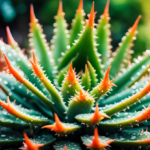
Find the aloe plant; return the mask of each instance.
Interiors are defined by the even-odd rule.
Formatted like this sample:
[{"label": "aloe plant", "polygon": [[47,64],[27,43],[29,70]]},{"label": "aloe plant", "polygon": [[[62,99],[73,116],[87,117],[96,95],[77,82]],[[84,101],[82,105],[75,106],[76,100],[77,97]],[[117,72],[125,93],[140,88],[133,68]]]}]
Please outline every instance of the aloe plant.
[{"label": "aloe plant", "polygon": [[122,148],[127,147],[142,147],[149,146],[150,140],[150,132],[145,129],[149,126],[150,110],[149,102],[150,98],[149,94],[150,90],[150,81],[147,77],[150,65],[150,50],[147,50],[132,63],[130,62],[131,56],[131,48],[136,37],[138,23],[141,17],[140,15],[135,22],[122,39],[116,51],[112,53],[111,50],[110,36],[111,32],[109,28],[109,0],[97,24],[95,24],[94,19],[96,14],[94,11],[94,2],[93,2],[91,11],[88,16],[88,20],[84,20],[85,14],[83,8],[83,0],[80,0],[79,6],[76,12],[75,18],[73,21],[71,31],[67,30],[67,25],[64,16],[62,5],[62,1],[59,2],[58,12],[55,17],[56,21],[54,24],[54,35],[49,46],[43,33],[42,28],[35,16],[32,4],[30,10],[30,24],[29,43],[32,53],[27,57],[23,55],[19,46],[12,36],[8,26],[7,29],[8,45],[0,39],[0,49],[8,66],[0,74],[0,106],[1,117],[0,122],[1,127],[0,132],[0,147],[8,144],[15,145],[24,141],[22,150],[38,150],[39,148],[48,149],[53,148],[57,150],[62,149],[66,150],[90,148],[94,150],[109,149],[109,146]]}]

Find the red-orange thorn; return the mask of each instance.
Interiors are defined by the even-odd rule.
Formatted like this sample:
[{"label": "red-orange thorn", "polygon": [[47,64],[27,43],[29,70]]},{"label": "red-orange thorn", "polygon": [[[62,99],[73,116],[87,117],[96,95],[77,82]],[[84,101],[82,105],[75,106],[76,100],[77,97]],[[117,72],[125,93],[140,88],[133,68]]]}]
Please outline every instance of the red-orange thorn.
[{"label": "red-orange thorn", "polygon": [[24,150],[40,150],[38,149],[44,146],[44,144],[34,144],[28,137],[26,133],[24,133],[25,143],[23,143],[24,147],[19,149]]},{"label": "red-orange thorn", "polygon": [[75,95],[76,100],[82,100],[87,101],[89,99],[88,92],[87,91],[83,91],[81,88],[78,93],[78,95]]},{"label": "red-orange thorn", "polygon": [[57,14],[63,14],[62,1],[63,0],[60,0],[59,3],[58,11]]},{"label": "red-orange thorn", "polygon": [[66,131],[64,126],[60,120],[59,119],[56,113],[54,113],[55,121],[55,123],[51,125],[46,125],[42,127],[42,129],[45,128],[51,129],[51,130],[56,132],[58,134],[64,133]]},{"label": "red-orange thorn", "polygon": [[17,72],[17,70],[13,68],[10,62],[4,53],[2,54],[4,55],[7,65],[9,66],[5,68],[10,70],[9,71],[8,73],[13,75],[19,82],[23,82],[26,80],[22,77],[23,76],[18,73],[20,72]]},{"label": "red-orange thorn", "polygon": [[96,108],[94,114],[90,119],[91,123],[94,124],[98,123],[100,121],[105,118],[111,118],[109,116],[99,111],[98,106],[98,104],[96,104]]},{"label": "red-orange thorn", "polygon": [[93,29],[94,25],[94,20],[95,16],[94,9],[94,0],[92,6],[92,7],[89,17],[89,23],[90,27],[92,27]]},{"label": "red-orange thorn", "polygon": [[31,24],[37,23],[36,22],[36,17],[35,17],[33,5],[31,3],[30,8],[30,18]]},{"label": "red-orange thorn", "polygon": [[110,16],[109,15],[109,5],[110,1],[108,0],[104,10],[103,16],[106,17]]},{"label": "red-orange thorn", "polygon": [[111,83],[115,80],[111,80],[110,82],[109,77],[109,73],[111,66],[109,66],[106,72],[103,80],[102,83],[104,89],[109,88],[113,86],[115,86],[115,84]]},{"label": "red-orange thorn", "polygon": [[139,15],[134,24],[131,28],[131,32],[134,33],[135,33],[136,30],[140,19],[141,17],[141,15]]},{"label": "red-orange thorn", "polygon": [[87,146],[91,148],[96,150],[100,149],[104,149],[105,147],[109,146],[109,143],[110,145],[113,141],[114,143],[114,140],[110,140],[106,142],[104,141],[100,141],[98,133],[98,129],[96,127],[94,131],[94,136],[91,142],[93,143],[86,145]]},{"label": "red-orange thorn", "polygon": [[31,59],[30,61],[32,65],[32,67],[35,73],[39,76],[41,76],[41,74],[43,74],[41,70],[38,65],[38,61],[36,59],[34,51],[33,53],[32,51],[33,55],[33,62]]},{"label": "red-orange thorn", "polygon": [[71,63],[68,71],[68,75],[66,75],[66,77],[69,81],[70,82],[73,84],[76,84],[78,80],[76,79],[76,75],[73,70],[72,63],[71,61]]},{"label": "red-orange thorn", "polygon": [[66,147],[65,145],[64,150],[67,150],[67,146]]},{"label": "red-orange thorn", "polygon": [[82,12],[83,8],[83,0],[80,0],[79,5],[77,11],[78,12]]},{"label": "red-orange thorn", "polygon": [[14,38],[13,38],[9,28],[7,25],[6,30],[7,36],[8,44],[12,46],[15,42]]}]

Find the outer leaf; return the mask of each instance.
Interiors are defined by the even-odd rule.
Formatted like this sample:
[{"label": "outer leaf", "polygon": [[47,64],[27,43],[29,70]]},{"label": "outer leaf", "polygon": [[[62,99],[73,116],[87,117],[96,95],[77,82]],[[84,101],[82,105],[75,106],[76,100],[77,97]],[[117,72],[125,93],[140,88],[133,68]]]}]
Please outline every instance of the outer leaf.
[{"label": "outer leaf", "polygon": [[145,96],[149,93],[150,89],[150,81],[149,84],[145,87],[138,93],[134,95],[133,96],[123,100],[121,102],[114,104],[114,106],[110,108],[109,109],[104,111],[106,114],[110,116],[111,115],[126,109],[126,108],[135,103],[138,101],[139,101]]},{"label": "outer leaf", "polygon": [[66,141],[60,141],[55,144],[57,145],[54,145],[54,149],[57,150],[63,150],[63,149],[66,145],[67,150],[75,150],[73,149],[78,150],[82,150],[79,144],[77,143]]},{"label": "outer leaf", "polygon": [[39,136],[33,139],[30,139],[36,144],[44,144],[44,147],[52,143],[57,139],[55,138],[51,135],[42,135],[40,136]]},{"label": "outer leaf", "polygon": [[118,145],[133,146],[148,146],[150,142],[149,140],[150,138],[150,132],[143,132],[135,131],[127,130],[125,131],[124,131],[120,133],[116,133],[114,137],[114,135],[110,136],[110,138],[115,138],[116,140],[115,139],[114,144]]},{"label": "outer leaf", "polygon": [[40,63],[43,68],[43,69],[50,80],[53,81],[53,74],[54,60],[52,56],[52,54],[49,50],[49,48],[45,38],[45,36],[42,32],[42,29],[40,25],[35,17],[33,7],[31,4],[30,13],[30,17],[31,21],[30,26],[30,35],[29,33],[30,38],[30,40],[29,38],[31,48],[35,50],[36,55],[40,61]]},{"label": "outer leaf", "polygon": [[[148,118],[149,120],[149,116],[148,115],[146,116],[147,115],[143,113],[146,111],[140,111],[138,112],[123,112],[116,114],[117,115],[111,118],[113,119],[106,120],[99,122],[99,125],[105,127],[112,128],[110,127],[114,128],[112,127],[119,128],[117,127],[122,128],[135,125],[139,125],[139,123],[140,123],[147,120]],[[140,120],[138,119],[139,117],[143,119]]]},{"label": "outer leaf", "polygon": [[62,123],[59,119],[57,115],[58,114],[54,114],[55,118],[55,123],[51,125],[46,125],[41,128],[46,128],[51,129],[51,130],[56,132],[58,135],[58,136],[61,135],[66,135],[73,132],[78,129],[80,128],[80,126],[75,124],[67,123]]},{"label": "outer leaf", "polygon": [[37,114],[35,115],[31,115],[30,113],[30,115],[26,112],[28,111],[23,109],[16,107],[16,106],[15,104],[11,104],[9,100],[9,97],[7,100],[7,103],[6,103],[1,100],[0,101],[0,105],[9,112],[9,113],[17,118],[18,118],[28,123],[35,124],[41,124],[49,122],[49,121],[48,119],[43,117],[44,116],[38,116]]},{"label": "outer leaf", "polygon": [[1,126],[10,127],[16,127],[20,126],[27,125],[25,122],[19,119],[17,121],[15,117],[13,117],[5,111],[0,110],[0,116],[1,120],[0,118],[0,124]]},{"label": "outer leaf", "polygon": [[129,64],[128,63],[128,60],[130,60],[130,58],[128,58],[128,54],[133,41],[134,40],[136,39],[135,34],[136,36],[136,29],[139,21],[141,17],[142,16],[139,16],[136,21],[134,25],[132,27],[126,34],[127,35],[122,38],[122,42],[120,44],[119,42],[119,47],[116,53],[115,51],[115,55],[116,54],[112,62],[111,63],[112,69],[111,67],[110,74],[114,76],[120,71],[121,65],[123,62],[125,58],[125,63]]},{"label": "outer leaf", "polygon": [[111,33],[109,29],[110,26],[109,21],[110,20],[109,13],[109,0],[108,1],[105,8],[104,12],[100,17],[101,19],[97,22],[99,22],[97,26],[97,32],[96,36],[99,38],[96,38],[96,42],[100,45],[97,46],[97,51],[101,54],[101,58],[102,60],[101,64],[103,64],[105,68],[106,69],[108,65],[107,63],[108,61],[109,56],[110,58],[110,50],[112,46],[110,44],[111,39],[109,37]]},{"label": "outer leaf", "polygon": [[143,58],[144,57],[139,57],[139,59],[135,61],[138,62],[133,64],[128,68],[128,69],[123,72],[123,74],[119,75],[121,76],[117,78],[114,82],[114,84],[118,87],[113,88],[113,91],[110,93],[113,94],[117,92],[119,92],[123,90],[127,87],[131,86],[132,85],[141,78],[147,69],[148,67],[149,69],[150,61],[149,50],[148,52],[147,50],[145,55],[149,55],[147,56]]},{"label": "outer leaf", "polygon": [[63,55],[67,48],[67,42],[68,44],[67,36],[68,38],[67,33],[68,32],[66,26],[67,28],[67,24],[65,20],[64,19],[64,13],[62,9],[62,1],[60,1],[59,4],[58,12],[56,18],[55,16],[56,22],[55,24],[54,22],[54,27],[55,27],[54,31],[54,35],[52,41],[51,40],[52,45],[53,55],[57,66],[59,63],[59,59],[61,56],[62,55]]},{"label": "outer leaf", "polygon": [[83,25],[85,24],[84,20],[84,16],[85,14],[83,8],[83,0],[80,0],[79,6],[77,10],[76,11],[75,19],[73,19],[71,32],[70,37],[70,44],[69,42],[70,46],[73,46],[74,40],[77,40],[79,37],[78,33],[79,34],[83,29]]},{"label": "outer leaf", "polygon": [[23,137],[19,134],[21,133],[18,133],[18,132],[6,129],[2,129],[0,130],[1,134],[0,139],[0,144],[1,146],[6,145],[13,145],[19,143],[21,143],[23,141]]}]

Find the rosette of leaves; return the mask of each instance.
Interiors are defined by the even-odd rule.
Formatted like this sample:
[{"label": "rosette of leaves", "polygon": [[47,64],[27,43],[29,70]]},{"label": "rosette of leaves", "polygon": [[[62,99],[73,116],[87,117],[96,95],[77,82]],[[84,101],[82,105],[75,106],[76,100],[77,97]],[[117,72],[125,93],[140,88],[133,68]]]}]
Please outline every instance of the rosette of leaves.
[{"label": "rosette of leaves", "polygon": [[[51,148],[68,150],[73,149],[84,149],[87,147],[94,150],[109,149],[109,145],[116,147],[124,148],[129,146],[138,147],[144,147],[150,145],[150,133],[146,129],[149,125],[150,111],[149,103],[150,81],[147,77],[150,65],[150,50],[146,50],[143,55],[138,57],[132,65],[130,61],[131,58],[133,42],[136,38],[137,30],[137,26],[141,16],[139,16],[135,22],[122,39],[117,49],[113,54],[111,51],[111,34],[109,20],[109,0],[107,3],[103,13],[96,25],[94,19],[96,14],[94,11],[94,2],[93,2],[91,11],[88,15],[88,20],[84,20],[85,14],[83,8],[83,1],[81,0],[72,24],[71,31],[67,30],[67,24],[64,18],[64,13],[62,7],[62,2],[60,1],[57,15],[55,17],[56,21],[54,24],[54,35],[49,46],[43,33],[42,28],[35,16],[32,4],[31,6],[30,15],[31,22],[30,23],[29,43],[32,51],[30,57],[26,57],[22,52],[17,43],[13,38],[8,27],[7,28],[8,45],[1,40],[0,43],[0,49],[5,59],[7,66],[3,72],[0,72],[0,85],[1,89],[0,96],[1,114],[0,122],[1,128],[0,145],[17,144],[25,141],[21,149],[26,150],[37,150],[41,148],[47,149]],[[17,129],[21,133],[16,133]],[[28,136],[33,137],[30,140]]]}]

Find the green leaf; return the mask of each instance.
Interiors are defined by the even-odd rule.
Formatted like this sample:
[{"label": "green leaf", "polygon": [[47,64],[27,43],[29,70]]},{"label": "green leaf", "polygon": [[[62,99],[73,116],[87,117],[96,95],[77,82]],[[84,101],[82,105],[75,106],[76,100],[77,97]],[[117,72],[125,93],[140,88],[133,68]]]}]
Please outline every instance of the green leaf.
[{"label": "green leaf", "polygon": [[0,111],[0,116],[1,120],[0,118],[0,124],[1,126],[10,127],[16,127],[24,125],[27,125],[24,121],[17,119],[9,114],[8,115],[7,111],[3,110],[5,111],[1,110]]},{"label": "green leaf", "polygon": [[2,129],[0,130],[1,134],[0,139],[0,144],[1,146],[6,145],[13,145],[19,143],[21,143],[23,140],[23,138],[18,132],[10,130],[11,129]]},{"label": "green leaf", "polygon": [[88,60],[88,67],[91,81],[91,88],[95,87],[98,83],[96,82],[98,81],[96,77],[97,76],[96,72],[94,68]]},{"label": "green leaf", "polygon": [[[45,38],[45,34],[44,36],[41,25],[39,24],[36,18],[30,18],[31,20],[30,26],[29,41],[30,43],[29,44],[31,48],[32,49],[34,50],[37,57],[40,61],[40,65],[42,66],[44,71],[45,71],[45,73],[52,82],[53,80],[54,64],[54,60],[52,54],[49,50],[49,47],[47,42]],[[33,7],[31,7],[31,11],[30,13],[35,16],[33,11]]]},{"label": "green leaf", "polygon": [[51,120],[48,120],[48,118],[46,118],[43,116],[38,112],[36,112],[32,110],[25,109],[18,105],[13,104],[15,103],[10,103],[9,98],[7,99],[7,103],[3,102],[1,99],[0,104],[0,105],[9,112],[9,113],[17,118],[18,118],[28,123],[35,124],[40,124],[47,123]]},{"label": "green leaf", "polygon": [[143,111],[138,111],[140,112],[121,112],[112,117],[111,119],[107,120],[103,120],[100,122],[99,123],[100,126],[110,128],[122,128],[131,126],[136,125],[138,126],[139,124],[140,123],[147,120],[150,117],[147,117],[144,119],[140,121],[137,120],[137,117],[142,115],[143,113]]},{"label": "green leaf", "polygon": [[57,145],[54,145],[54,149],[57,150],[63,150],[66,145],[67,149],[68,150],[82,150],[79,144],[77,143],[66,141],[60,141],[55,144]]},{"label": "green leaf", "polygon": [[[87,145],[91,144],[90,141],[92,141],[93,137],[94,136],[84,135],[86,136],[82,136],[81,139],[83,143],[83,144]],[[109,138],[104,136],[100,136],[98,137],[102,140],[99,141],[109,142],[108,141],[112,139]]]},{"label": "green leaf", "polygon": [[108,9],[109,5],[109,1],[108,1],[105,8],[104,13],[101,15],[99,20],[98,21],[97,30],[96,37],[97,35],[96,41],[99,45],[97,46],[97,50],[101,55],[101,59],[102,59],[101,63],[102,65],[100,66],[104,65],[103,67],[105,68],[102,70],[106,70],[108,65],[108,61],[110,56],[111,51],[110,50],[112,46],[110,44],[110,40],[111,42],[110,36],[111,32],[109,28],[110,28],[109,19],[110,21],[109,12],[107,12],[109,8]]},{"label": "green leaf", "polygon": [[111,66],[112,66],[110,70],[110,74],[114,76],[115,76],[119,73],[121,66],[122,68],[121,64],[124,63],[125,66],[122,67],[125,68],[127,67],[124,67],[128,64],[128,60],[130,60],[129,54],[130,50],[130,49],[132,45],[133,40],[134,40],[137,38],[135,37],[137,33],[136,34],[136,30],[137,24],[138,22],[141,17],[140,15],[131,29],[129,29],[129,31],[125,34],[127,35],[123,37],[121,42],[119,43],[119,47],[115,53],[114,51],[114,55],[115,55],[112,62],[111,61]]},{"label": "green leaf", "polygon": [[67,114],[69,121],[73,121],[75,116],[79,114],[81,114],[90,113],[94,103],[94,101],[93,97],[91,97],[88,93],[81,90],[80,90],[76,96],[71,98],[71,101],[69,102],[68,111],[67,109]]},{"label": "green leaf", "polygon": [[40,136],[39,136],[33,139],[29,139],[31,140],[36,144],[44,144],[44,147],[52,143],[57,139],[55,138],[51,135],[42,135]]},{"label": "green leaf", "polygon": [[137,61],[136,59],[136,63],[134,63],[119,76],[115,79],[114,84],[118,87],[114,87],[112,92],[110,93],[113,94],[117,92],[119,92],[132,85],[141,78],[142,75],[146,73],[145,72],[149,66],[150,64],[150,60],[149,51],[146,51],[146,56],[140,57],[139,56]]},{"label": "green leaf", "polygon": [[126,146],[147,146],[149,145],[150,133],[150,132],[144,132],[140,131],[142,132],[131,130],[125,130],[127,131],[123,131],[120,133],[116,133],[115,135],[111,135],[110,138],[115,138],[115,141],[113,142],[115,145]]},{"label": "green leaf", "polygon": [[71,32],[70,35],[70,41],[69,42],[71,43],[69,43],[71,47],[72,47],[75,40],[79,39],[79,35],[78,35],[83,29],[83,25],[85,25],[84,18],[84,11],[82,7],[83,7],[82,4],[83,6],[83,1],[80,1],[79,7],[76,11],[76,14],[74,19],[73,19]]},{"label": "green leaf", "polygon": [[84,90],[88,90],[91,89],[91,79],[89,73],[89,71],[86,64],[85,66],[85,71],[82,75],[81,79],[81,83],[84,89]]},{"label": "green leaf", "polygon": [[[57,66],[60,62],[59,63],[59,58],[63,55],[67,48],[68,41],[67,36],[68,38],[67,33],[68,33],[67,28],[67,24],[65,19],[64,18],[64,14],[63,12],[59,12],[59,10],[58,11],[57,16],[55,16],[56,22],[54,24],[54,35],[51,41],[51,44],[53,45],[51,45],[53,53],[53,54],[55,61],[55,62]],[[60,2],[59,7],[60,10],[60,7],[62,7],[62,2]]]}]

